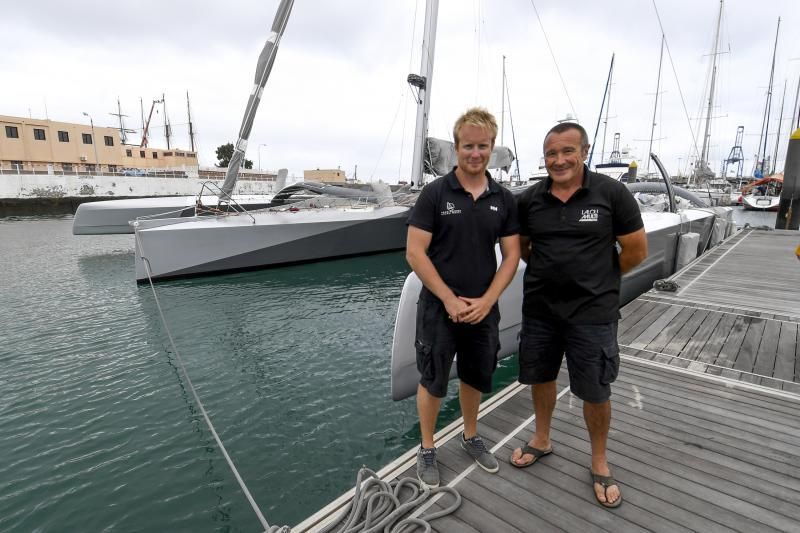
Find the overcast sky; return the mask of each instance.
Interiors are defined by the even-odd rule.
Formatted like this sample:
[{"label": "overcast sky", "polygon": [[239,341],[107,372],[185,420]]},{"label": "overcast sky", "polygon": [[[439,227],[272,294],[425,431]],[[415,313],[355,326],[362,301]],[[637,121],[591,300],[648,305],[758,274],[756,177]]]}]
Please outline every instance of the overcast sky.
[{"label": "overcast sky", "polygon": [[[670,55],[665,52],[653,147],[674,175],[693,155],[692,128],[700,147],[707,99],[710,61],[719,0],[655,0],[559,0],[441,0],[432,85],[430,135],[450,139],[453,120],[466,108],[480,104],[501,117],[502,58],[505,54],[509,97],[506,102],[504,140],[518,154],[523,178],[538,168],[543,135],[557,120],[574,113],[593,137],[612,53],[616,55],[605,150],[610,151],[614,131],[642,159],[647,152],[653,119],[661,36],[656,6],[662,22]],[[116,126],[117,97],[129,127],[141,130],[140,97],[147,115],[154,98],[164,96],[177,147],[189,148],[186,101],[189,92],[200,165],[214,165],[216,147],[236,139],[258,59],[278,5],[278,0],[190,0],[112,2],[96,0],[3,2],[3,30],[0,34],[0,114],[85,123],[84,110],[101,126]],[[287,168],[298,176],[304,169],[341,167],[351,177],[357,165],[359,180],[382,179],[392,182],[409,177],[416,107],[405,80],[409,72],[419,73],[425,0],[296,0],[252,131],[247,157],[265,169]],[[745,175],[750,173],[759,141],[778,17],[782,17],[776,62],[771,132],[776,132],[784,83],[788,84],[777,168],[781,169],[800,72],[800,45],[793,33],[800,25],[799,0],[727,0],[723,12],[716,98],[711,131],[710,163],[715,170],[732,149],[738,124],[744,126]],[[150,146],[165,147],[162,110],[157,108]],[[602,143],[602,124],[595,146],[597,160]],[[768,152],[774,151],[775,137],[771,135]]]}]

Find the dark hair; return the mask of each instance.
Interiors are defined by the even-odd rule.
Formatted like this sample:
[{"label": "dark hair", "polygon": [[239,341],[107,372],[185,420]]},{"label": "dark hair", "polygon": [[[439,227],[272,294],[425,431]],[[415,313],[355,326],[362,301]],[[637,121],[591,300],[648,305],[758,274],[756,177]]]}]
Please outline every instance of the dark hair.
[{"label": "dark hair", "polygon": [[570,129],[577,130],[581,136],[581,147],[587,149],[589,146],[589,141],[587,132],[582,126],[574,122],[561,122],[552,127],[545,136],[545,142],[550,133],[560,134],[570,130]]}]

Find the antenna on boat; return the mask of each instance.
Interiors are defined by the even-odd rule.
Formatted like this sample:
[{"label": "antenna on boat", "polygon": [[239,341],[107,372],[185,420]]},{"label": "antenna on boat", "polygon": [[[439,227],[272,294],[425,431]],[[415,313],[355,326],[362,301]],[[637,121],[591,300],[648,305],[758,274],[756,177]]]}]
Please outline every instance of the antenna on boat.
[{"label": "antenna on boat", "polygon": [[415,136],[414,151],[412,163],[411,182],[418,186],[422,186],[424,157],[427,146],[427,137],[430,101],[429,95],[431,88],[438,10],[438,0],[428,0],[426,4],[425,21],[424,27],[421,60],[420,74],[409,74],[407,80],[412,87],[417,89],[417,110]]}]

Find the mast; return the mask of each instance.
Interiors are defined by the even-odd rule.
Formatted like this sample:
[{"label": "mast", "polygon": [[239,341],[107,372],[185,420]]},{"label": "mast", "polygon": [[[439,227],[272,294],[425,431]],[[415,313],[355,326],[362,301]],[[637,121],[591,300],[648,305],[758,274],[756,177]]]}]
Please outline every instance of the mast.
[{"label": "mast", "polygon": [[[505,70],[506,56],[503,54],[502,71],[501,96],[501,117],[500,140],[500,145],[504,147],[504,127],[505,105],[505,95],[506,79]],[[502,181],[502,177],[503,171],[501,167],[498,171],[498,181]]]},{"label": "mast", "polygon": [[170,147],[171,127],[169,123],[167,113],[165,99],[165,95],[163,92],[161,102],[163,106],[164,120],[164,128],[167,148],[169,151]]},{"label": "mast", "polygon": [[118,96],[117,100],[118,108],[118,113],[109,113],[113,116],[117,116],[119,120],[119,124],[120,138],[122,144],[125,144],[127,141],[127,131],[124,127],[123,118],[128,116],[121,113],[121,106],[120,101]]},{"label": "mast", "polygon": [[[592,141],[590,153],[588,159],[587,165],[591,167],[593,156],[594,147],[599,127],[603,112],[603,108],[606,107],[606,97],[609,96],[609,103],[610,101],[610,89],[615,55],[613,52],[609,69],[607,81],[601,103],[601,107],[594,135]],[[606,109],[606,126],[607,124],[608,112]],[[603,157],[601,153],[601,162]]]},{"label": "mast", "polygon": [[607,127],[609,117],[611,89],[612,84],[613,66],[615,55],[616,54],[612,53],[612,57],[611,64],[607,86],[606,97],[607,95],[606,110],[604,123],[603,130],[603,139],[601,149],[601,165],[604,161],[605,143],[606,143]]},{"label": "mast", "polygon": [[187,101],[187,106],[188,124],[190,139],[191,147],[191,151],[195,153],[195,148],[194,135],[193,126],[191,118],[191,112],[190,108],[189,95],[188,90],[186,93]]},{"label": "mast", "polygon": [[766,161],[766,152],[768,140],[769,122],[769,117],[771,109],[773,85],[777,46],[781,19],[779,16],[778,20],[775,41],[773,51],[772,61],[763,121],[761,135],[759,141],[759,149],[757,156],[756,167],[753,174],[759,173],[761,177],[765,171]]},{"label": "mast", "polygon": [[422,185],[424,156],[426,148],[430,102],[429,96],[431,91],[433,64],[438,11],[438,0],[427,0],[426,4],[425,21],[423,36],[420,75],[409,74],[408,79],[409,84],[418,89],[417,109],[414,150],[412,165],[411,181],[417,185]]},{"label": "mast", "polygon": [[776,170],[778,151],[781,140],[780,137],[780,133],[782,124],[784,108],[787,85],[787,80],[785,80],[783,95],[782,99],[781,108],[779,116],[778,123],[776,130],[776,137],[775,148],[773,157],[772,161],[770,174],[774,174]]},{"label": "mast", "polygon": [[239,137],[234,147],[234,151],[226,171],[226,176],[218,196],[223,200],[232,193],[238,177],[239,167],[243,162],[245,152],[257,109],[266,83],[274,63],[280,41],[286,26],[293,4],[293,0],[281,0],[271,27],[271,32],[259,56],[254,79],[254,84],[245,111],[239,133]]},{"label": "mast", "polygon": [[665,35],[662,33],[659,61],[656,90],[655,94],[653,115],[649,142],[646,172],[645,173],[645,180],[649,174],[650,158],[649,156],[652,152],[652,150],[658,105],[663,58],[663,54],[665,41]]},{"label": "mast", "polygon": [[695,178],[697,179],[702,174],[708,174],[708,157],[711,117],[713,105],[717,67],[717,61],[719,38],[720,29],[724,0],[720,0],[720,6],[714,40],[712,58],[712,70],[709,95],[703,144],[699,160],[696,163]]}]

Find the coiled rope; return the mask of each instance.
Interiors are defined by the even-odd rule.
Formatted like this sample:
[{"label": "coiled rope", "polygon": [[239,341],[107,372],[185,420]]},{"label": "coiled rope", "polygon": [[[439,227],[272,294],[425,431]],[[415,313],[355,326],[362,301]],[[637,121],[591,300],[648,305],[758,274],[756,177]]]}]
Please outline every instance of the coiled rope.
[{"label": "coiled rope", "polygon": [[182,374],[207,425],[236,480],[255,513],[259,521],[267,533],[284,533],[289,531],[288,527],[270,526],[251,494],[234,464],[212,423],[189,376],[182,358],[176,346],[158,298],[152,278],[149,260],[146,256],[139,237],[138,227],[134,224],[134,232],[140,252],[140,257],[144,266],[160,318],[167,334],[170,345],[178,363]]},{"label": "coiled rope", "polygon": [[[382,531],[389,533],[400,533],[409,532],[421,528],[427,533],[431,532],[430,521],[452,513],[461,505],[461,495],[453,488],[447,486],[431,489],[415,479],[405,478],[388,482],[381,480],[374,471],[362,466],[358,473],[354,497],[331,524],[322,529],[320,533],[375,533]],[[455,501],[446,508],[425,516],[402,518],[422,506],[438,493],[450,493]],[[405,488],[408,496],[402,495]]]}]

